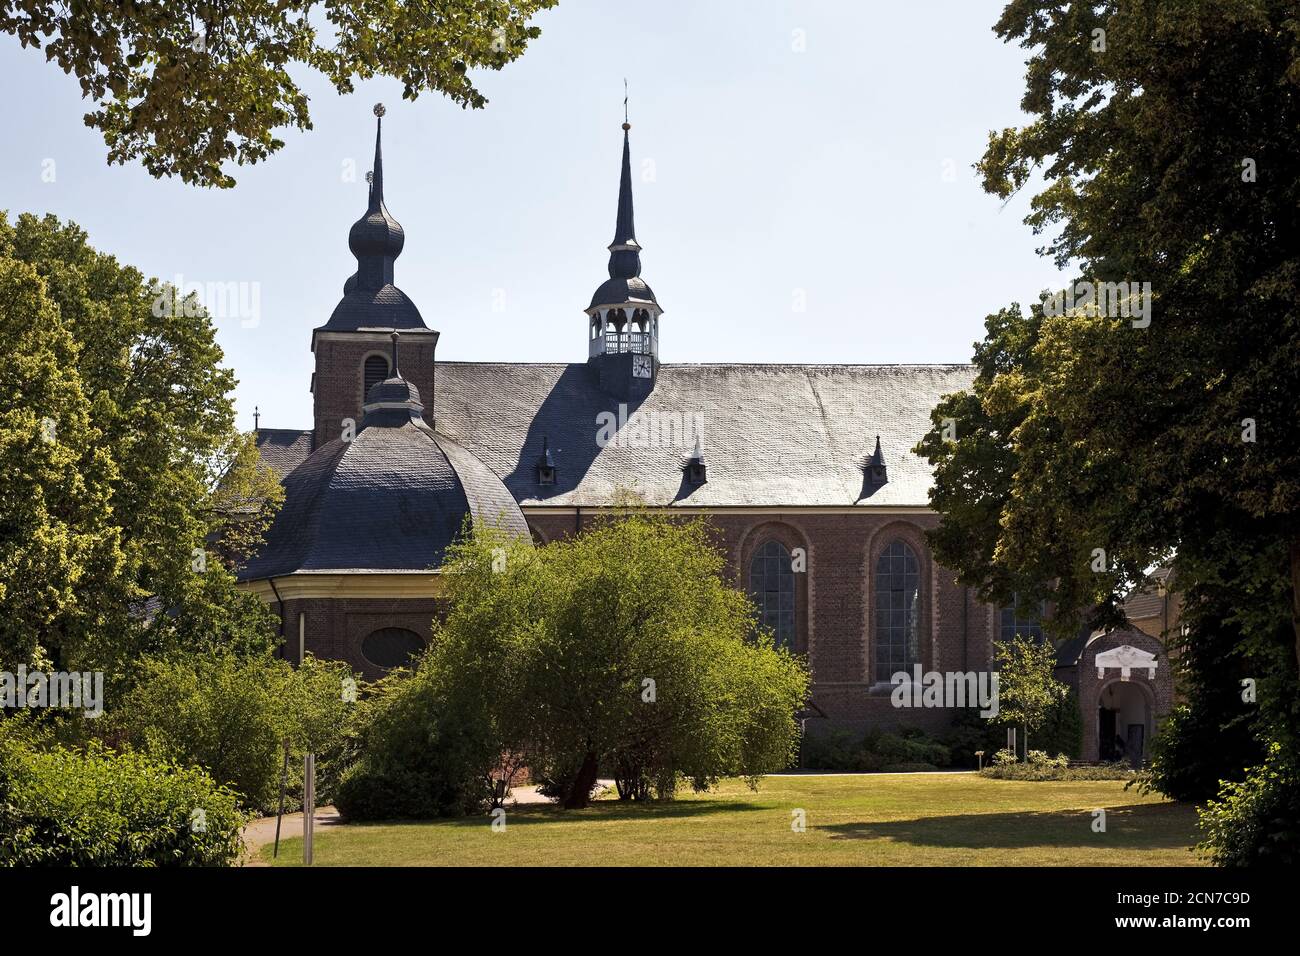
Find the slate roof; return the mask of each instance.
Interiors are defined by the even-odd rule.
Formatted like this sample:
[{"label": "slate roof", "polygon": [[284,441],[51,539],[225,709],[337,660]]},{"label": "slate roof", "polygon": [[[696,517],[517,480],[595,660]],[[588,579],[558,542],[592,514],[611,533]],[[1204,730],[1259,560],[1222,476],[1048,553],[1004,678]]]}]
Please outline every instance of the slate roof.
[{"label": "slate roof", "polygon": [[[974,370],[968,365],[842,365],[664,364],[659,369],[654,389],[639,407],[628,407],[627,423],[618,433],[630,442],[642,422],[655,424],[661,444],[641,447],[598,446],[597,415],[618,410],[618,401],[599,389],[587,364],[539,364],[441,362],[437,365],[435,406],[437,429],[465,446],[499,475],[520,505],[589,506],[608,504],[619,487],[634,489],[653,505],[703,507],[754,506],[927,506],[932,476],[928,464],[910,451],[929,428],[929,412],[942,396],[969,386]],[[695,443],[690,428],[694,420],[700,425],[702,450],[709,467],[707,484],[687,485],[681,470]],[[867,482],[863,468],[879,434],[889,480],[878,487]],[[535,465],[547,438],[557,469],[555,486],[540,486]]]},{"label": "slate roof", "polygon": [[389,282],[377,289],[351,287],[345,290],[345,294],[336,306],[327,322],[318,329],[324,331],[356,331],[362,329],[397,329],[402,330],[427,328],[417,308],[407,295]]},{"label": "slate roof", "polygon": [[[677,447],[597,447],[596,415],[606,410],[617,414],[618,402],[597,388],[586,364],[437,363],[435,412],[438,431],[459,443],[497,474],[520,505],[589,506],[608,504],[616,487],[635,488],[653,504],[676,506],[928,506],[930,466],[910,452],[929,427],[929,411],[942,396],[970,385],[974,369],[965,365],[843,365],[661,364],[654,390],[641,406],[629,409],[624,435],[635,429],[642,416],[678,423],[699,414],[702,451],[709,465],[708,482],[695,488],[684,483],[681,469],[695,444],[688,434]],[[308,457],[312,431],[261,430],[258,442],[274,468],[287,472]],[[879,434],[889,480],[874,490],[866,481],[863,466],[873,450]],[[555,486],[538,485],[535,465],[547,438],[557,469]]]},{"label": "slate roof", "polygon": [[1151,574],[1151,582],[1130,594],[1123,604],[1123,609],[1127,618],[1131,621],[1160,617],[1166,611],[1165,600],[1159,592],[1159,587],[1167,581],[1172,573],[1170,568],[1159,568]]},{"label": "slate roof", "polygon": [[440,565],[447,547],[460,533],[467,513],[509,532],[527,537],[528,527],[513,499],[492,471],[459,444],[410,419],[397,426],[372,425],[362,428],[350,443],[337,439],[317,449],[285,478],[285,503],[268,533],[263,550],[239,572],[239,580],[254,580],[296,573],[339,573],[430,570]]},{"label": "slate roof", "polygon": [[295,468],[305,460],[311,451],[312,430],[271,429],[259,428],[256,435],[256,444],[261,460],[275,471],[282,480]]}]

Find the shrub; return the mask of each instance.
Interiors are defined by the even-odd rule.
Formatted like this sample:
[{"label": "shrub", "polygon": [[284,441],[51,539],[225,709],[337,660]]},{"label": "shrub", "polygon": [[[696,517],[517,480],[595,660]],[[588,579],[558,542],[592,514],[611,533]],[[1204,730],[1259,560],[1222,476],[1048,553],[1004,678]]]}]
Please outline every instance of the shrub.
[{"label": "shrub", "polygon": [[1019,762],[1010,751],[1004,750],[995,755],[993,763],[982,771],[983,776],[996,779],[1027,781],[1079,781],[1102,780],[1131,780],[1136,773],[1125,761],[1094,766],[1069,767],[1069,758],[1062,754],[1053,758],[1040,751],[1031,751],[1029,760]]},{"label": "shrub", "polygon": [[1293,866],[1300,861],[1300,783],[1292,756],[1287,760],[1279,744],[1271,744],[1265,764],[1249,769],[1243,782],[1225,781],[1216,797],[1200,810],[1200,826],[1206,837],[1197,849],[1218,866],[1237,867],[1256,865],[1273,866]]},{"label": "shrub", "polygon": [[1031,742],[1043,751],[1060,754],[1077,759],[1082,751],[1083,724],[1081,707],[1076,693],[1071,687],[1067,694],[1054,700],[1048,708],[1042,726],[1032,735]]},{"label": "shrub", "polygon": [[[283,764],[284,740],[290,741],[291,766],[300,767],[304,753],[326,751],[339,734],[351,704],[345,699],[343,681],[352,674],[345,665],[308,658],[299,669],[268,655],[241,657],[226,652],[144,660],[139,678],[122,705],[111,714],[105,729],[135,748],[177,763],[203,767],[216,781],[235,790],[244,806],[266,810],[275,809]],[[300,792],[302,773],[290,773],[295,793]]]},{"label": "shrub", "polygon": [[951,766],[963,768],[977,768],[979,761],[975,751],[993,754],[1005,744],[1005,728],[986,718],[979,716],[979,708],[969,707],[957,709],[951,727],[937,738],[950,750]]},{"label": "shrub", "polygon": [[240,828],[245,820],[237,810],[235,795],[197,768],[184,769],[136,752],[117,753],[96,744],[83,751],[58,746],[38,751],[0,731],[0,866],[217,866],[234,864],[241,852]]},{"label": "shrub", "polygon": [[459,709],[461,699],[449,692],[444,676],[426,655],[414,671],[396,671],[373,686],[356,717],[355,750],[360,757],[343,771],[333,798],[342,818],[353,821],[421,818],[457,815],[485,810],[494,797],[493,772],[501,756],[474,713]]},{"label": "shrub", "polygon": [[804,751],[804,763],[808,768],[848,772],[905,772],[909,770],[931,770],[950,765],[951,755],[949,748],[929,737],[919,728],[906,728],[895,734],[872,729],[860,738],[846,732],[835,730],[808,737]]}]

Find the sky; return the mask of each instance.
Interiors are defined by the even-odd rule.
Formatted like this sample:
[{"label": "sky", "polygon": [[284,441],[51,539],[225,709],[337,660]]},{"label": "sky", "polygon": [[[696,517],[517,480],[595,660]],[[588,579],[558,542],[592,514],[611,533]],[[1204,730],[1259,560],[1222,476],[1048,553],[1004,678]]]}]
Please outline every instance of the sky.
[{"label": "sky", "polygon": [[255,405],[263,427],[310,428],[311,329],[326,322],[356,264],[347,247],[348,228],[365,210],[377,102],[384,102],[385,202],[407,234],[395,279],[440,336],[438,360],[585,362],[586,306],[605,273],[615,219],[626,77],[628,88],[637,235],[643,247],[643,274],[662,306],[660,357],[665,362],[944,363],[969,361],[986,314],[1065,283],[1025,224],[1030,190],[1005,204],[981,190],[974,170],[991,130],[1020,124],[1025,50],[1004,44],[991,32],[1002,5],[998,0],[841,0],[565,0],[533,21],[543,32],[513,64],[474,75],[489,104],[467,111],[432,93],[406,102],[395,79],[365,81],[344,97],[313,73],[301,73],[315,129],[280,131],[287,146],[261,165],[231,168],[238,186],[216,191],[153,178],[136,165],[108,166],[103,139],[81,121],[89,109],[75,81],[9,36],[0,37],[0,210],[54,214],[82,225],[94,246],[154,277],[187,283],[240,284],[242,308],[231,302],[216,319],[218,341],[239,379],[236,397],[241,427],[251,427]]}]

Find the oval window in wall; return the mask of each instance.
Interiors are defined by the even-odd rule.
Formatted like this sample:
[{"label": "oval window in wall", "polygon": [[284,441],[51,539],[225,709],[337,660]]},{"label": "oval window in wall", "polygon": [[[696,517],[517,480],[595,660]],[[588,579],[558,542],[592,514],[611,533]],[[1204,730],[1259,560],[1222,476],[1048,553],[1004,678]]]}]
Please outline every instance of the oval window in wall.
[{"label": "oval window in wall", "polygon": [[425,641],[415,632],[402,628],[388,627],[373,631],[364,638],[361,645],[362,654],[371,664],[388,669],[408,665],[425,647]]}]

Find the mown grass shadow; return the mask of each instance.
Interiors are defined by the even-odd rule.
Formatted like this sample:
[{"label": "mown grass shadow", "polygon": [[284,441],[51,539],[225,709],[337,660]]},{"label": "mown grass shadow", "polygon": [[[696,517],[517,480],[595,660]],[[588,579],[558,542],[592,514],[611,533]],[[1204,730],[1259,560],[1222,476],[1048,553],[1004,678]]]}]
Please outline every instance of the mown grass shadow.
[{"label": "mown grass shadow", "polygon": [[[695,800],[639,803],[610,800],[596,801],[583,810],[567,810],[555,803],[510,805],[505,808],[510,827],[553,823],[575,822],[671,820],[704,817],[721,813],[737,813],[770,809],[759,804],[724,800],[694,799]],[[481,827],[490,818],[485,815],[415,820],[360,821],[344,824],[350,828],[393,826],[444,825],[471,828]]]},{"label": "mown grass shadow", "polygon": [[1109,842],[1133,849],[1173,849],[1189,847],[1195,824],[1195,807],[1185,804],[1163,803],[1106,807],[1106,832],[1093,831],[1094,813],[1089,809],[936,816],[907,820],[844,823],[817,828],[830,833],[832,840],[858,840],[885,839],[917,846],[957,849],[1021,849],[1049,847],[1073,848],[1092,845],[1103,847]]}]

